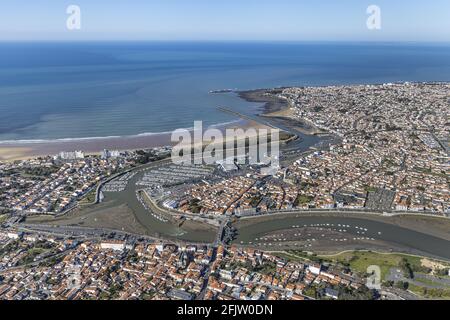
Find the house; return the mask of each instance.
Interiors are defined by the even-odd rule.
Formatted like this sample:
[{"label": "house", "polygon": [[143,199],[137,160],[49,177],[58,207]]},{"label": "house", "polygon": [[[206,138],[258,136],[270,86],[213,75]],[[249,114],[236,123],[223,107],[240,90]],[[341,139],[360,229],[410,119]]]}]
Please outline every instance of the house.
[{"label": "house", "polygon": [[334,299],[338,299],[338,291],[330,288],[326,288],[325,290],[325,294],[326,296],[331,298]]},{"label": "house", "polygon": [[319,264],[308,265],[308,270],[312,273],[316,275],[319,275],[321,271],[321,265]]}]

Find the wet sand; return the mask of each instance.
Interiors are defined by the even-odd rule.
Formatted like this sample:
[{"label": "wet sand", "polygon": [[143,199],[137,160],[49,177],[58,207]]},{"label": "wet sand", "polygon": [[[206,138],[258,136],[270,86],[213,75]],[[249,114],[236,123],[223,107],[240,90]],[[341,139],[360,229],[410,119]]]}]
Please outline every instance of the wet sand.
[{"label": "wet sand", "polygon": [[125,204],[123,204],[113,207],[103,204],[99,204],[97,205],[92,205],[83,209],[76,209],[63,216],[56,217],[54,216],[33,216],[27,217],[26,222],[32,224],[49,224],[61,226],[73,226],[99,228],[103,228],[128,232],[134,234],[150,235],[145,228],[137,220],[133,214],[133,211]]},{"label": "wet sand", "polygon": [[156,147],[161,146],[170,145],[170,134],[159,134],[144,136],[109,137],[101,138],[84,139],[62,140],[55,140],[39,142],[16,142],[0,143],[0,160],[13,160],[50,155],[55,155],[62,151],[70,151],[81,150],[89,154],[95,154],[100,152],[104,149],[117,150],[132,150]]},{"label": "wet sand", "polygon": [[275,221],[279,219],[290,218],[298,216],[301,217],[319,217],[342,218],[359,218],[394,225],[399,227],[406,228],[422,233],[438,237],[450,241],[450,219],[429,216],[411,215],[384,216],[377,214],[342,212],[328,212],[326,213],[302,212],[300,213],[270,215],[240,219],[237,226],[242,228],[250,226],[258,223]]},{"label": "wet sand", "polygon": [[7,147],[2,147],[0,144],[0,161],[12,161],[17,160],[26,159],[28,154],[32,151],[32,148],[26,147],[15,146]]},{"label": "wet sand", "polygon": [[287,101],[276,96],[276,95],[281,93],[284,88],[278,88],[276,89],[261,89],[239,92],[239,96],[249,102],[253,102],[264,103],[264,104],[261,110],[263,112],[258,116],[265,118],[272,118],[272,120],[283,122],[283,124],[304,134],[309,135],[314,135],[327,133],[316,127],[311,122],[294,117],[294,109],[290,107]]},{"label": "wet sand", "polygon": [[276,89],[260,89],[245,91],[238,92],[238,96],[243,99],[249,102],[260,103],[264,104],[261,109],[262,114],[268,114],[283,110],[287,108],[287,101],[283,99],[276,97],[276,94],[280,94],[284,88],[278,88]]},{"label": "wet sand", "polygon": [[[39,215],[26,217],[26,224],[38,224],[78,227],[97,228],[108,229],[118,231],[122,231],[136,235],[157,236],[160,238],[165,238],[171,240],[182,240],[184,237],[176,237],[165,234],[162,229],[160,234],[157,234],[141,223],[136,215],[135,208],[125,203],[121,203],[111,200],[106,202],[94,205],[90,205],[82,208],[76,209],[63,216],[57,216]],[[187,220],[183,225],[183,230],[189,234],[197,233],[210,236],[205,237],[195,238],[196,241],[209,243],[213,240],[217,230],[208,224],[204,224]]]},{"label": "wet sand", "polygon": [[[118,137],[91,138],[71,139],[63,139],[44,141],[34,141],[0,142],[0,161],[9,161],[26,159],[40,156],[55,155],[62,151],[70,151],[81,150],[88,154],[98,154],[104,149],[125,151],[130,150],[147,149],[162,146],[172,146],[176,143],[171,142],[171,133],[158,133],[160,134],[138,135]],[[244,120],[238,120],[234,123],[215,127],[223,132],[227,129],[238,128],[246,129],[251,127],[254,128],[261,128],[265,126],[254,121]]]},{"label": "wet sand", "polygon": [[269,249],[291,249],[296,248],[301,250],[317,252],[337,252],[345,250],[351,250],[374,249],[386,252],[400,252],[440,258],[450,261],[450,220],[442,218],[409,216],[386,217],[373,214],[351,213],[297,213],[266,216],[258,218],[241,219],[235,225],[238,231],[238,236],[235,243],[250,246],[265,247]]},{"label": "wet sand", "polygon": [[[85,138],[26,141],[14,141],[0,142],[0,161],[9,161],[27,159],[40,156],[55,155],[62,151],[70,151],[81,150],[88,154],[98,154],[104,149],[125,151],[152,148],[162,146],[173,146],[170,132],[160,133],[124,136]],[[276,122],[282,122],[299,131],[309,135],[321,132],[307,124],[292,118],[292,111],[288,106],[286,100],[276,97],[284,88],[278,88],[276,89],[261,89],[238,92],[239,97],[249,102],[262,103],[261,114],[257,115],[262,118],[266,117],[271,118]],[[239,127],[243,129],[252,128],[270,128],[256,121],[245,119],[238,119],[230,124],[213,126],[223,132],[227,129]]]}]

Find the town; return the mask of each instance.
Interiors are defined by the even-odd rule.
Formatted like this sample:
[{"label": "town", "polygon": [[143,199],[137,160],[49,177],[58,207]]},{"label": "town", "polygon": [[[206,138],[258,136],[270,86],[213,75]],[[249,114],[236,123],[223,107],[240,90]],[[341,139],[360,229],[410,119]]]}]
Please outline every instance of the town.
[{"label": "town", "polygon": [[[42,157],[28,160],[20,160],[12,162],[0,162],[0,209],[26,215],[39,214],[54,214],[63,213],[76,206],[79,201],[85,199],[90,193],[95,192],[98,184],[107,178],[143,163],[156,159],[160,156],[167,156],[167,148],[157,148],[149,151],[151,157],[142,150],[133,152],[124,152],[104,150],[100,155],[85,155],[82,151],[68,152],[62,152],[58,155]],[[109,184],[105,189],[115,188]]]},{"label": "town", "polygon": [[[399,84],[291,88],[280,89],[276,97],[287,104],[283,117],[314,129],[315,134],[336,136],[338,141],[325,148],[313,148],[298,154],[284,155],[281,147],[280,165],[273,171],[263,164],[244,164],[233,161],[218,162],[212,165],[173,164],[170,160],[171,146],[132,151],[109,151],[88,155],[81,151],[63,152],[56,155],[0,163],[0,299],[66,299],[289,300],[338,299],[405,299],[411,296],[400,288],[405,282],[398,280],[399,288],[384,284],[383,289],[368,288],[368,274],[341,264],[315,257],[313,252],[289,253],[284,244],[290,238],[303,241],[303,247],[310,248],[314,237],[330,236],[334,242],[382,241],[365,235],[367,228],[356,226],[356,234],[346,234],[350,226],[313,224],[301,226],[294,225],[281,236],[274,230],[238,244],[235,240],[235,229],[232,223],[242,218],[267,217],[280,213],[295,214],[314,212],[332,212],[373,213],[381,215],[411,214],[445,218],[450,216],[449,145],[449,83],[403,83]],[[84,225],[84,221],[60,227],[51,221],[49,225],[28,223],[28,218],[40,216],[63,217],[73,210],[83,211],[84,206],[93,208],[118,196],[130,201],[130,195],[145,212],[161,225],[181,225],[187,220],[209,224],[218,229],[215,243],[195,243],[188,241],[171,241],[162,236],[149,237],[100,227]],[[279,245],[279,251],[266,250],[273,244]],[[444,268],[435,272],[449,272]]]},{"label": "town", "polygon": [[249,248],[228,247],[218,246],[216,254],[210,246],[191,245],[179,246],[170,243],[107,239],[99,241],[85,241],[1,231],[0,238],[2,247],[0,265],[0,299],[173,299],[184,300],[203,299],[276,300],[280,299],[299,300],[322,298],[337,299],[340,293],[349,297],[353,294],[376,299],[375,293],[364,286],[364,279],[357,275],[343,271],[333,266],[310,262],[291,262],[271,254]]},{"label": "town", "polygon": [[427,213],[445,216],[450,215],[449,146],[449,120],[450,114],[448,95],[450,84],[414,84],[413,83],[376,85],[302,88],[291,88],[283,90],[279,97],[286,100],[289,106],[289,118],[305,122],[322,131],[336,135],[342,139],[341,143],[330,146],[329,150],[312,151],[282,168],[270,179],[258,169],[245,176],[233,177],[212,183],[206,181],[195,185],[182,196],[175,196],[174,200],[179,211],[214,215],[229,214],[244,215],[296,208],[300,210],[322,209],[363,210],[378,212],[410,212]]}]

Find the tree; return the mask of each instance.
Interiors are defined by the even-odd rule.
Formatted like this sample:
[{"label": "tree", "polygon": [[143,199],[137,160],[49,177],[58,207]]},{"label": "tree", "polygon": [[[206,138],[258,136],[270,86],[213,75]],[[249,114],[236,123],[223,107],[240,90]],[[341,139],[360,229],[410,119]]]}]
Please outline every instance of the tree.
[{"label": "tree", "polygon": [[399,264],[399,266],[402,270],[406,278],[413,279],[414,277],[414,273],[412,268],[409,262],[406,258],[402,258]]},{"label": "tree", "polygon": [[396,283],[396,287],[403,290],[407,290],[409,287],[409,282],[405,281],[406,282],[402,281],[400,281]]}]

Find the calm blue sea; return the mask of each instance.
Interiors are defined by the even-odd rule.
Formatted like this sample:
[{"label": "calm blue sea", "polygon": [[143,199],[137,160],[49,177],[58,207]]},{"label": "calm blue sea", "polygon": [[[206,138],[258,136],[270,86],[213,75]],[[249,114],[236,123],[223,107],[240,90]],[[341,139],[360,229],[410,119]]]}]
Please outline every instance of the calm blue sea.
[{"label": "calm blue sea", "polygon": [[406,81],[450,81],[450,44],[429,44],[307,43],[240,43],[144,42],[140,43],[123,42],[119,43],[0,43],[0,141],[118,136],[170,131],[174,129],[192,127],[194,120],[202,120],[208,125],[233,121],[233,117],[217,110],[217,106],[228,106],[236,110],[253,112],[258,105],[248,103],[231,94],[209,94],[210,90],[229,88],[246,89],[283,86],[350,84]]}]

